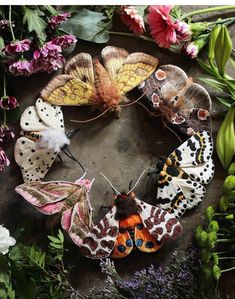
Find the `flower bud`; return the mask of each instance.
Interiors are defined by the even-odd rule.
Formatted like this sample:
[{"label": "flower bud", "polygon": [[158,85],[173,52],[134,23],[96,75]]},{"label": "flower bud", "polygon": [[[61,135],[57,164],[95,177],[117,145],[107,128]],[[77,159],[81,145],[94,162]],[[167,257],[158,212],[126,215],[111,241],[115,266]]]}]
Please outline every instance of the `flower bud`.
[{"label": "flower bud", "polygon": [[214,61],[213,60],[215,56],[215,53],[214,53],[216,41],[218,37],[218,35],[221,29],[221,27],[222,26],[218,25],[214,27],[211,33],[209,38],[209,42],[208,57],[210,61]]},{"label": "flower bud", "polygon": [[219,230],[219,226],[218,221],[214,220],[212,220],[208,225],[208,230],[211,232],[217,232]]},{"label": "flower bud", "polygon": [[234,215],[232,214],[230,214],[226,216],[225,219],[228,220],[233,220],[234,219]]},{"label": "flower bud", "polygon": [[214,278],[218,281],[220,279],[222,272],[221,274],[221,270],[219,266],[218,265],[214,265],[213,268],[213,274]]},{"label": "flower bud", "polygon": [[184,45],[183,46],[181,50],[183,54],[187,55],[188,57],[192,59],[196,58],[201,49],[205,46],[206,42],[206,39],[204,38],[199,38],[199,39],[192,41],[194,42],[187,43]]},{"label": "flower bud", "polygon": [[220,198],[219,205],[220,211],[225,212],[226,212],[229,206],[229,201],[227,196],[225,195],[224,195]]},{"label": "flower bud", "polygon": [[223,188],[225,193],[228,193],[230,191],[235,190],[235,175],[230,175],[228,176],[227,176],[224,182]]},{"label": "flower bud", "polygon": [[213,219],[215,215],[215,212],[213,207],[211,206],[209,206],[206,211],[206,217],[208,222],[211,222]]},{"label": "flower bud", "polygon": [[11,96],[4,96],[0,98],[0,108],[4,109],[5,110],[15,109],[15,108],[19,106],[19,105],[15,97]]},{"label": "flower bud", "polygon": [[229,165],[228,174],[231,175],[235,175],[235,162],[232,162],[230,166]]},{"label": "flower bud", "polygon": [[217,242],[217,237],[216,232],[211,232],[208,234],[208,238],[207,243],[209,247],[209,248],[213,249],[215,246]]}]

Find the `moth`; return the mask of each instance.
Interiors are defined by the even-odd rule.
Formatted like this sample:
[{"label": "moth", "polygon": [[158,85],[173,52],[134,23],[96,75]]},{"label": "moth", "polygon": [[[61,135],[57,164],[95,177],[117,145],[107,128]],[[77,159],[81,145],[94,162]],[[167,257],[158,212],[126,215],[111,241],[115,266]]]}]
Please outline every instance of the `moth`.
[{"label": "moth", "polygon": [[16,163],[20,166],[24,182],[35,181],[39,181],[43,179],[57,156],[61,148],[69,144],[70,142],[65,133],[64,122],[61,107],[50,104],[46,102],[42,99],[38,98],[34,106],[28,106],[22,114],[20,121],[20,126],[22,130],[22,136],[17,139],[14,150],[14,155]]},{"label": "moth", "polygon": [[211,131],[211,126],[210,114],[211,108],[211,100],[209,95],[205,88],[198,84],[192,82],[192,79],[188,77],[182,69],[174,65],[164,65],[159,68],[146,80],[139,85],[139,89],[143,92],[154,109],[156,109],[159,114],[163,119],[177,128],[184,134],[191,136],[201,130]]},{"label": "moth", "polygon": [[92,59],[91,55],[87,53],[79,53],[68,61],[65,65],[64,70],[64,74],[54,77],[45,88],[41,91],[41,97],[45,100],[52,104],[59,105],[71,105],[75,106],[90,105],[98,107],[102,111],[108,110],[113,111],[119,111],[118,105],[126,100],[124,95],[142,82],[153,73],[158,63],[158,59],[145,53],[139,52],[130,54],[124,49],[111,46],[107,46],[101,51],[101,55],[104,65],[101,64],[98,58]]},{"label": "moth", "polygon": [[204,185],[208,184],[213,178],[215,166],[212,159],[213,145],[213,141],[210,132],[206,131],[199,131],[188,139],[182,144],[165,159],[160,157],[156,168],[159,175],[158,181],[157,198],[157,206],[167,211],[176,217],[180,217],[184,214],[186,210],[191,209],[199,204],[204,198],[206,191]]},{"label": "moth", "polygon": [[121,258],[125,257],[135,248],[147,253],[156,252],[167,240],[174,239],[180,234],[182,228],[178,220],[171,214],[157,207],[148,204],[136,198],[135,194],[131,190],[127,193],[119,193],[115,198],[114,204],[110,211],[106,214],[102,220],[90,230],[83,240],[81,247],[82,254],[89,258],[98,259],[110,256],[114,258]]},{"label": "moth", "polygon": [[15,191],[36,208],[40,212],[47,215],[52,215],[57,213],[61,213],[61,224],[64,230],[68,232],[74,243],[80,246],[84,237],[88,234],[89,230],[93,227],[92,218],[92,210],[89,198],[89,194],[93,181],[81,178],[74,182],[59,181],[39,182],[28,182],[20,185],[15,188]]}]

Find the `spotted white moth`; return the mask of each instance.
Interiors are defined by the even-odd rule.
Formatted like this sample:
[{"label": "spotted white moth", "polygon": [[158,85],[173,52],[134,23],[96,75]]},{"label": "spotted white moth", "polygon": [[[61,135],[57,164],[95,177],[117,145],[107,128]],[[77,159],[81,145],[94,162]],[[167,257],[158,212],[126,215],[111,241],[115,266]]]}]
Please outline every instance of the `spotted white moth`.
[{"label": "spotted white moth", "polygon": [[52,105],[39,98],[38,98],[34,106],[30,106],[26,108],[21,117],[20,124],[22,131],[22,136],[17,139],[15,146],[14,154],[16,163],[20,166],[24,182],[33,181],[38,181],[42,180],[50,168],[59,152],[61,147],[70,143],[64,132],[64,123],[62,109],[58,106]]},{"label": "spotted white moth", "polygon": [[75,182],[60,181],[40,182],[28,182],[20,185],[15,188],[15,191],[19,194],[42,213],[48,215],[52,215],[58,213],[62,213],[61,224],[64,230],[68,232],[74,243],[80,246],[84,237],[86,236],[93,225],[92,220],[92,209],[90,204],[89,195],[92,183],[90,180],[81,178]]},{"label": "spotted white moth", "polygon": [[180,233],[182,228],[177,219],[171,214],[161,209],[148,204],[136,198],[133,192],[129,193],[120,193],[116,196],[114,204],[112,208],[97,225],[93,227],[84,239],[81,248],[82,254],[89,258],[97,259],[110,256],[116,258],[121,258],[125,257],[131,252],[133,248],[137,248],[142,251],[149,253],[157,251],[165,242],[171,239],[175,239]]},{"label": "spotted white moth", "polygon": [[184,134],[191,136],[200,130],[211,130],[210,112],[211,108],[211,100],[209,95],[205,88],[197,83],[193,83],[192,81],[181,68],[173,65],[164,65],[154,72],[149,78],[139,85],[139,89],[145,93],[145,95],[154,109],[156,109],[162,118],[178,129]]},{"label": "spotted white moth", "polygon": [[212,158],[213,144],[211,135],[207,130],[198,132],[187,140],[172,153],[170,155],[167,159],[160,159],[157,166],[159,174],[157,196],[157,206],[161,207],[177,217],[182,216],[187,209],[191,209],[200,203],[204,197],[206,192],[204,185],[209,183],[213,177],[215,167]]}]

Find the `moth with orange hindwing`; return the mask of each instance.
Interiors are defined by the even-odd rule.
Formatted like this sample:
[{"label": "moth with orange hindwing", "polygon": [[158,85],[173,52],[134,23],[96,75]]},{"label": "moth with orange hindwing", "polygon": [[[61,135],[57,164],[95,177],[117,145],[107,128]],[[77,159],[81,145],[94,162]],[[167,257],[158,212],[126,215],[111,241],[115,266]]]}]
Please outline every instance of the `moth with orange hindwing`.
[{"label": "moth with orange hindwing", "polygon": [[129,54],[125,49],[112,46],[107,46],[101,51],[101,55],[104,65],[101,64],[98,58],[92,59],[91,55],[87,53],[79,53],[69,60],[65,65],[64,70],[64,74],[54,77],[42,91],[40,96],[51,104],[60,105],[67,105],[78,106],[89,105],[96,106],[99,110],[103,112],[107,110],[118,113],[120,110],[119,104],[124,103],[126,99],[124,95],[140,84],[152,74],[156,68],[158,63],[158,59],[145,53],[139,52]]},{"label": "moth with orange hindwing", "polygon": [[136,198],[132,188],[128,193],[121,193],[113,188],[116,192],[114,204],[110,211],[106,214],[99,224],[95,225],[89,232],[83,240],[81,248],[82,254],[89,258],[98,259],[106,257],[122,258],[127,256],[134,248],[138,248],[141,251],[148,253],[155,252],[161,248],[165,242],[171,239],[175,239],[181,232],[182,228],[178,220],[173,215],[162,209],[153,206]]}]

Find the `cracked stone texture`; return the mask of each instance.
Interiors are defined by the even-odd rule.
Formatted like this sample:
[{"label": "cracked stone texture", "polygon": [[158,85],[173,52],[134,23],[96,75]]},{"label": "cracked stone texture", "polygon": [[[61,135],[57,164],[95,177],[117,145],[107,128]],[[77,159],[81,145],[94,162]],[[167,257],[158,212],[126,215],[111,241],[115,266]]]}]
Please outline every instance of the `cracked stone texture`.
[{"label": "cracked stone texture", "polygon": [[[72,138],[70,148],[73,154],[82,163],[86,170],[88,178],[96,178],[92,189],[90,197],[94,212],[93,219],[96,224],[108,210],[100,209],[101,205],[112,205],[113,201],[112,191],[110,187],[100,174],[100,172],[104,173],[118,190],[127,191],[130,180],[134,182],[145,168],[148,172],[154,169],[156,159],[154,155],[168,156],[180,143],[176,136],[164,126],[159,119],[152,119],[148,116],[147,112],[137,105],[123,108],[120,119],[114,119],[110,117],[104,117],[92,122],[83,125],[70,122],[71,119],[87,119],[96,114],[86,107],[63,107],[66,130],[71,131],[79,127],[80,131]],[[174,250],[184,249],[191,244],[193,235],[197,226],[204,221],[204,212],[208,205],[212,204],[216,205],[222,193],[222,185],[226,175],[214,153],[216,168],[214,179],[207,187],[207,195],[199,207],[188,213],[180,220],[183,226],[183,233],[177,240],[167,244],[156,253],[152,254],[146,254],[136,251],[132,252],[128,257],[114,261],[119,273],[122,277],[127,277],[143,267],[153,264],[158,265],[167,263]],[[14,192],[14,187],[22,183],[20,170],[13,160],[13,143],[7,151],[12,163],[0,176],[1,189],[0,194],[0,223],[4,223],[6,227],[12,229],[19,223],[27,219],[33,221],[33,231],[37,232],[37,240],[43,239],[44,232],[41,228],[45,221],[46,217],[40,214],[23,199]],[[213,103],[212,123],[214,139],[222,119],[221,108],[217,103],[215,97],[218,93],[213,89],[201,83],[197,78],[203,73],[196,61],[191,60],[182,55],[158,48],[155,44],[136,38],[122,36],[111,36],[108,45],[123,47],[130,52],[143,51],[159,58],[159,65],[168,64],[174,64],[180,67],[197,82],[205,86],[210,93]],[[68,256],[69,261],[75,266],[71,276],[74,285],[78,287],[81,293],[85,293],[95,285],[102,285],[104,275],[100,272],[99,261],[86,259],[80,255],[78,247],[77,248],[67,236],[67,243],[70,250]],[[34,104],[40,92],[54,75],[38,74],[28,77],[17,77],[11,82],[22,111],[28,106]],[[63,164],[58,160],[54,163],[44,180],[66,180],[73,181],[79,178],[82,174],[81,168],[62,153]],[[147,176],[143,177],[135,190],[137,198],[142,198],[153,205],[156,193],[156,177],[151,180],[150,186],[146,193]],[[99,55],[105,44],[95,44],[79,40],[74,54],[80,52],[88,52],[93,56]],[[235,290],[228,275],[223,281],[224,293],[234,298]],[[128,95],[129,99],[136,100],[141,94],[136,90]],[[125,26],[116,22],[115,26],[118,31],[126,30]],[[201,8],[197,6],[184,6],[183,11]],[[234,39],[235,26],[231,26],[230,31]],[[19,127],[16,123],[15,129],[19,134]],[[208,15],[203,15],[203,19],[207,19]],[[220,18],[225,15],[219,14]]]}]

